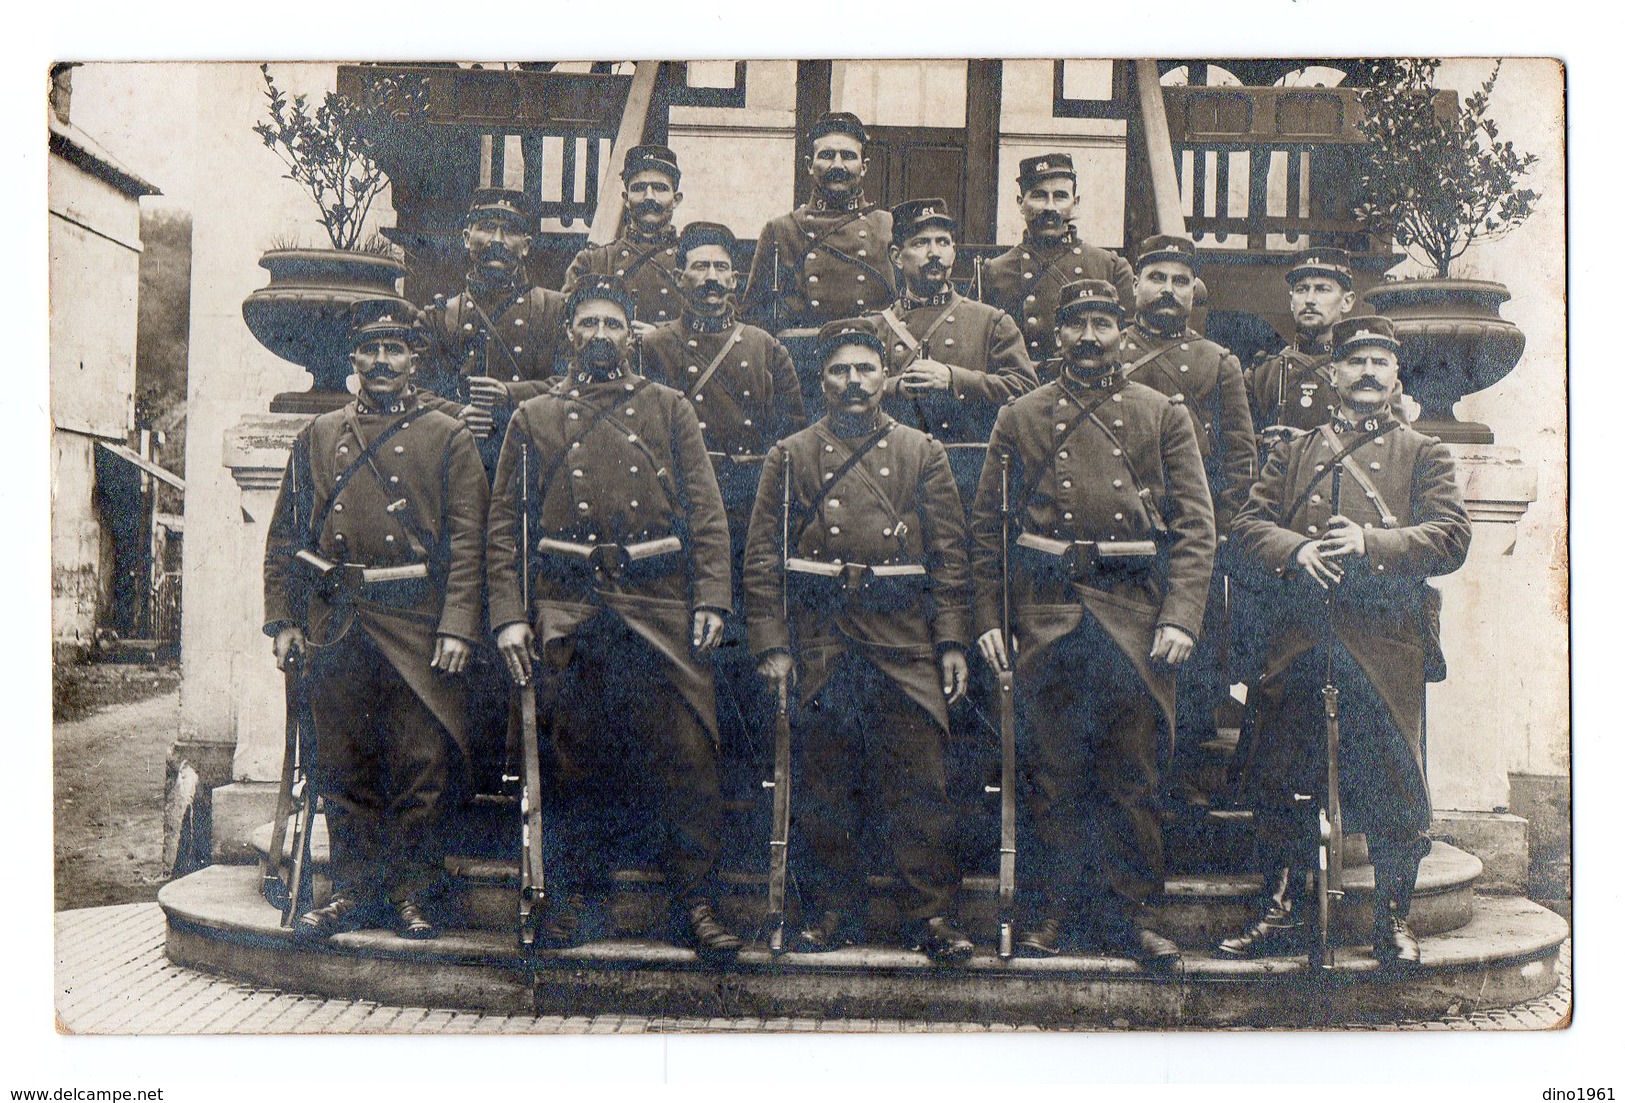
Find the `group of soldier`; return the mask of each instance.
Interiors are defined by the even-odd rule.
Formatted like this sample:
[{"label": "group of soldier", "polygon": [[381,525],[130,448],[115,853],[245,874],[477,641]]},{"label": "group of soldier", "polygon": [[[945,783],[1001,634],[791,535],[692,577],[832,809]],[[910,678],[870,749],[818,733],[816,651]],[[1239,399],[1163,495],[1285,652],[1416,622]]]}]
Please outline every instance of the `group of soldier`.
[{"label": "group of soldier", "polygon": [[[773,690],[793,702],[800,933],[794,948],[813,953],[861,941],[868,890],[864,832],[878,827],[913,943],[942,963],[974,954],[957,917],[960,870],[946,758],[949,732],[969,722],[987,672],[1014,669],[1021,742],[1020,952],[1043,956],[1090,945],[1168,969],[1181,949],[1151,926],[1146,901],[1164,885],[1163,823],[1170,778],[1195,784],[1194,756],[1231,681],[1246,681],[1258,732],[1246,802],[1255,811],[1266,894],[1256,920],[1217,950],[1236,957],[1299,949],[1314,827],[1303,819],[1327,780],[1320,702],[1329,675],[1344,693],[1341,781],[1345,828],[1366,833],[1376,876],[1374,954],[1388,964],[1420,960],[1407,918],[1430,815],[1420,751],[1424,681],[1439,663],[1425,579],[1460,567],[1471,535],[1449,453],[1399,415],[1398,342],[1386,318],[1356,316],[1348,255],[1330,248],[1300,252],[1286,274],[1297,340],[1244,374],[1235,356],[1189,329],[1198,265],[1190,239],[1157,235],[1128,262],[1077,237],[1077,176],[1065,153],[1024,159],[1018,180],[1025,238],[982,268],[974,302],[952,283],[959,228],[941,199],[912,199],[887,212],[864,199],[867,134],[853,115],[828,113],[809,134],[812,199],[764,227],[742,284],[733,233],[715,222],[673,227],[682,171],[669,148],[641,145],[626,153],[621,236],[577,255],[561,292],[530,285],[525,263],[537,226],[519,192],[480,190],[466,218],[467,286],[417,312],[399,300],[359,303],[354,314],[355,401],[310,423],[294,444],[265,555],[266,626],[279,664],[301,657],[319,735],[316,780],[329,822],[332,898],[297,918],[295,935],[311,939],[385,922],[410,939],[436,936],[431,898],[445,854],[439,817],[483,727],[501,726],[509,682],[544,694],[549,905],[540,934],[552,946],[582,940],[609,884],[606,856],[632,827],[654,833],[680,936],[709,956],[743,946],[716,912],[722,812],[718,746],[753,735]],[[776,333],[814,330],[824,415],[809,425],[794,363]],[[1203,625],[1219,622],[1236,647],[1214,647]]]}]

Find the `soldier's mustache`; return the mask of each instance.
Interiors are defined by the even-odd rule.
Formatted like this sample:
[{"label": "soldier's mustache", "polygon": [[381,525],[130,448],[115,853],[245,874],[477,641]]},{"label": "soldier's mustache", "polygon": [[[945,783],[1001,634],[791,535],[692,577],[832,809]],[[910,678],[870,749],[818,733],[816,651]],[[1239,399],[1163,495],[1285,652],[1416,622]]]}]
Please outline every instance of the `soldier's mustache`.
[{"label": "soldier's mustache", "polygon": [[645,200],[634,205],[634,213],[639,214],[656,214],[661,212],[663,208],[660,202],[656,200]]},{"label": "soldier's mustache", "polygon": [[825,183],[842,183],[847,182],[853,179],[855,175],[852,170],[836,167],[828,170],[823,177]]},{"label": "soldier's mustache", "polygon": [[1385,390],[1386,388],[1382,382],[1373,376],[1369,375],[1363,375],[1356,381],[1354,389],[1369,389]]},{"label": "soldier's mustache", "polygon": [[480,252],[479,257],[482,262],[490,262],[499,260],[511,262],[517,259],[515,254],[503,244],[494,242],[484,247]]},{"label": "soldier's mustache", "polygon": [[1179,304],[1175,296],[1168,293],[1163,293],[1157,298],[1153,305],[1159,307],[1177,308]]},{"label": "soldier's mustache", "polygon": [[1082,361],[1099,360],[1104,357],[1106,350],[1104,345],[1097,341],[1085,339],[1073,344],[1070,355],[1073,359]]},{"label": "soldier's mustache", "polygon": [[698,291],[703,295],[718,295],[726,293],[726,289],[720,282],[714,281],[706,281],[699,286]]},{"label": "soldier's mustache", "polygon": [[1034,220],[1036,225],[1043,228],[1060,227],[1064,222],[1063,217],[1058,211],[1047,210],[1038,214]]},{"label": "soldier's mustache", "polygon": [[616,352],[614,344],[606,338],[590,338],[583,348],[583,354],[586,358],[601,360],[614,357]]}]

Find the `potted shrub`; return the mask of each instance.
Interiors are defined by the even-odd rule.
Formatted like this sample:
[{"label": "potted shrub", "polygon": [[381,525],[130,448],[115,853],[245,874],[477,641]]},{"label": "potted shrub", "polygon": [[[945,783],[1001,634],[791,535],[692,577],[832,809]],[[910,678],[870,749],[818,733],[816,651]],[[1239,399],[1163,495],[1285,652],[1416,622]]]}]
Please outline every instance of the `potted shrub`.
[{"label": "potted shrub", "polygon": [[374,154],[388,140],[397,108],[411,111],[422,103],[423,86],[395,80],[372,102],[360,103],[330,91],[318,105],[301,94],[290,97],[277,86],[267,66],[262,65],[267,118],[253,129],[287,167],[286,178],[299,184],[312,198],[331,248],[307,248],[294,241],[281,242],[264,254],[259,263],[270,272],[270,284],[250,294],[243,304],[243,317],[253,335],[272,352],[311,371],[314,380],[310,391],[279,394],[270,405],[273,412],[318,412],[342,405],[347,399],[349,310],[356,301],[398,295],[398,283],[406,271],[393,246],[379,235],[363,240],[363,228],[371,207],[388,182]]},{"label": "potted shrub", "polygon": [[1460,106],[1434,86],[1437,59],[1398,59],[1373,67],[1370,85],[1360,90],[1365,164],[1357,189],[1356,213],[1374,230],[1388,235],[1428,272],[1424,278],[1388,281],[1365,292],[1368,307],[1393,319],[1403,344],[1399,357],[1406,390],[1421,406],[1418,428],[1455,443],[1490,443],[1494,438],[1486,426],[1455,421],[1453,406],[1460,397],[1489,387],[1509,373],[1522,355],[1526,338],[1515,325],[1499,316],[1499,306],[1511,297],[1505,286],[1494,281],[1452,278],[1451,267],[1473,243],[1496,239],[1526,221],[1539,195],[1519,183],[1537,159],[1501,139],[1487,109],[1501,66]]}]

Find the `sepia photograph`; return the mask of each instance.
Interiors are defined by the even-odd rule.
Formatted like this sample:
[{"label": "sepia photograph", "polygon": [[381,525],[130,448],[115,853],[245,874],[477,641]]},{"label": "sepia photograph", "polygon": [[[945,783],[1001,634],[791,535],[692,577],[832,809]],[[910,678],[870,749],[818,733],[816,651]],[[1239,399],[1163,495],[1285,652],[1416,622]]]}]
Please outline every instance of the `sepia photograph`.
[{"label": "sepia photograph", "polygon": [[48,135],[50,584],[55,1028],[64,1035],[634,1034],[1565,1031],[1573,1020],[1569,549],[1567,70],[1543,57],[1185,57],[574,61],[71,61],[41,72]]}]

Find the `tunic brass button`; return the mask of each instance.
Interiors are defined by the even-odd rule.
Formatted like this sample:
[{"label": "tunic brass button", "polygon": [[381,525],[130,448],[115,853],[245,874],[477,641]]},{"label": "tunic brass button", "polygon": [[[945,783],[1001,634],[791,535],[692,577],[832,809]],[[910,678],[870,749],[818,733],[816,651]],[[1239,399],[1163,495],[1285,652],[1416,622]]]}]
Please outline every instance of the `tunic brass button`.
[{"label": "tunic brass button", "polygon": [[568,414],[568,418],[571,420],[579,420],[579,413],[576,411],[570,411]]},{"label": "tunic brass button", "polygon": [[1311,504],[1318,504],[1322,502],[1322,497],[1319,493],[1311,495],[1310,500]]},{"label": "tunic brass button", "polygon": [[517,318],[514,323],[516,327],[523,327],[525,324],[525,320],[522,318]]},{"label": "tunic brass button", "polygon": [[1023,278],[1029,280],[1033,278],[1033,273],[1029,272],[1023,272]]},{"label": "tunic brass button", "polygon": [[858,283],[862,283],[866,282],[866,275],[861,273],[856,276],[856,280]]},{"label": "tunic brass button", "polygon": [[819,282],[819,277],[816,275],[808,275],[808,283],[815,284]]},{"label": "tunic brass button", "polygon": [[815,308],[821,305],[819,300],[814,299],[810,301],[810,305]]},{"label": "tunic brass button", "polygon": [[1179,372],[1186,373],[1190,370],[1189,365],[1185,364],[1181,364],[1179,367]]},{"label": "tunic brass button", "polygon": [[1121,449],[1117,448],[1112,448],[1112,455],[1115,457],[1120,457],[1122,453]]},{"label": "tunic brass button", "polygon": [[349,450],[348,446],[344,445],[339,445],[338,450],[339,454],[348,454]]},{"label": "tunic brass button", "polygon": [[1064,512],[1063,515],[1063,519],[1069,521],[1073,519],[1074,515],[1070,512]]},{"label": "tunic brass button", "polygon": [[884,439],[878,442],[877,447],[881,449],[886,449],[888,446],[888,441]]},{"label": "tunic brass button", "polygon": [[838,499],[831,498],[827,501],[830,508],[839,508],[841,503]]},{"label": "tunic brass button", "polygon": [[338,503],[335,503],[333,507],[333,512],[343,512],[344,506],[342,502]]},{"label": "tunic brass button", "polygon": [[629,443],[636,443],[638,438],[636,433],[629,433],[627,438]]},{"label": "tunic brass button", "polygon": [[702,421],[698,423],[698,427],[703,431],[708,427],[705,422]]},{"label": "tunic brass button", "polygon": [[670,292],[668,288],[663,287],[658,290],[661,295],[666,295]]},{"label": "tunic brass button", "polygon": [[511,377],[511,381],[517,382],[521,380],[521,378],[517,373]]},{"label": "tunic brass button", "polygon": [[953,338],[947,338],[944,342],[945,346],[951,347],[954,346],[955,342]]},{"label": "tunic brass button", "polygon": [[523,353],[523,347],[518,345],[513,346],[513,351],[516,355]]},{"label": "tunic brass button", "polygon": [[883,528],[882,532],[883,536],[888,537],[892,536],[892,530],[890,526]]},{"label": "tunic brass button", "polygon": [[856,300],[856,305],[861,307],[865,305],[865,301],[861,298]]},{"label": "tunic brass button", "polygon": [[389,482],[392,484],[397,484],[399,481],[399,477],[392,474],[389,478]]},{"label": "tunic brass button", "polygon": [[1083,271],[1082,267],[1074,267],[1074,274],[1081,275]]},{"label": "tunic brass button", "polygon": [[743,425],[750,428],[753,424],[752,419],[748,418],[743,420]]},{"label": "tunic brass button", "polygon": [[1062,479],[1061,485],[1063,489],[1070,489],[1072,486],[1072,480],[1068,479]]},{"label": "tunic brass button", "polygon": [[1059,459],[1069,459],[1069,450],[1061,450],[1057,455]]},{"label": "tunic brass button", "polygon": [[635,409],[631,407],[627,407],[625,410],[625,414],[628,416],[635,416]]},{"label": "tunic brass button", "polygon": [[589,503],[585,501],[581,501],[576,505],[579,512],[584,513],[588,512],[590,509]]},{"label": "tunic brass button", "polygon": [[817,259],[818,254],[814,251],[809,251],[806,255],[806,259],[810,261]]},{"label": "tunic brass button", "polygon": [[697,374],[699,371],[699,367],[696,365],[689,365],[688,372],[692,374]]},{"label": "tunic brass button", "polygon": [[386,543],[394,543],[394,536],[391,534],[386,534],[384,539]]},{"label": "tunic brass button", "polygon": [[1317,534],[1319,530],[1317,525],[1310,524],[1307,529],[1308,534],[1312,535]]},{"label": "tunic brass button", "polygon": [[829,531],[831,535],[838,535],[841,531],[839,525],[833,525],[829,527]]},{"label": "tunic brass button", "polygon": [[1027,317],[1027,323],[1030,325],[1038,325],[1038,317]]},{"label": "tunic brass button", "polygon": [[635,499],[631,499],[629,502],[629,507],[636,510],[639,506],[639,502]]},{"label": "tunic brass button", "polygon": [[578,468],[571,471],[572,477],[579,478],[584,477],[584,471]]},{"label": "tunic brass button", "polygon": [[[1072,251],[1074,255],[1081,255],[1081,246],[1074,246]],[[1081,269],[1078,270],[1081,271]]]},{"label": "tunic brass button", "polygon": [[1380,470],[1381,466],[1380,462],[1372,461],[1369,466],[1373,470]]},{"label": "tunic brass button", "polygon": [[[946,323],[950,324],[954,323],[955,319],[951,314],[945,318]],[[948,343],[952,344],[951,339]]]},{"label": "tunic brass button", "polygon": [[833,445],[825,444],[824,448],[825,453],[830,453],[834,451]]},{"label": "tunic brass button", "polygon": [[639,473],[639,467],[636,465],[631,465],[629,468],[629,473],[635,475]]},{"label": "tunic brass button", "polygon": [[1120,419],[1114,419],[1113,424],[1113,428],[1121,428],[1123,425],[1123,421]]},{"label": "tunic brass button", "polygon": [[879,469],[879,474],[883,477],[889,477],[891,472],[889,467],[883,467]]},{"label": "tunic brass button", "polygon": [[1118,521],[1124,520],[1124,516],[1122,512],[1114,513],[1114,519]]},{"label": "tunic brass button", "polygon": [[856,255],[861,258],[866,258],[867,254],[866,249],[859,249]]},{"label": "tunic brass button", "polygon": [[1062,432],[1066,430],[1067,426],[1066,422],[1058,422],[1055,427],[1055,431]]},{"label": "tunic brass button", "polygon": [[624,276],[624,269],[617,269],[615,273],[616,276]]},{"label": "tunic brass button", "polygon": [[1122,400],[1121,393],[1113,393],[1111,397],[1112,401],[1120,403]]},{"label": "tunic brass button", "polygon": [[396,445],[393,450],[395,454],[403,454],[405,450],[403,446]]},{"label": "tunic brass button", "polygon": [[1112,483],[1114,488],[1121,488],[1123,484],[1122,479],[1114,479]]},{"label": "tunic brass button", "polygon": [[1373,443],[1379,445],[1384,444],[1384,438],[1381,436],[1375,437]]}]

